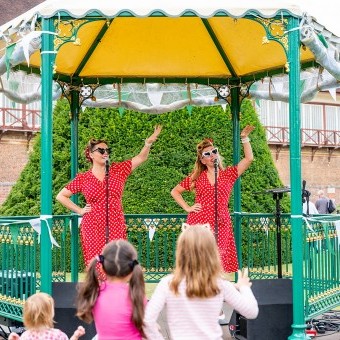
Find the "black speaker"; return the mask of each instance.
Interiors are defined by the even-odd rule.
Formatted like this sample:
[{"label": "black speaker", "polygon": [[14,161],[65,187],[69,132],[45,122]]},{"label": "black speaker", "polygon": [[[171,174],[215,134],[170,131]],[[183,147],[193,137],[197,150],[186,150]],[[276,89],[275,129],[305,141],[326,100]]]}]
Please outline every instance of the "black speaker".
[{"label": "black speaker", "polygon": [[291,326],[293,322],[292,287],[292,281],[288,279],[266,279],[262,280],[252,280],[252,290],[258,302],[259,312],[257,319],[249,320],[234,311],[231,317],[229,324],[230,332],[235,334],[239,339],[256,340],[286,340],[291,335],[292,331]]},{"label": "black speaker", "polygon": [[79,325],[84,326],[86,334],[80,338],[83,340],[90,340],[96,335],[96,331],[94,323],[88,324],[79,319],[76,315],[76,306],[75,302],[77,293],[76,287],[78,283],[64,282],[57,282],[52,284],[52,296],[54,300],[55,304],[55,327],[61,330],[66,333],[68,337],[71,337]]}]

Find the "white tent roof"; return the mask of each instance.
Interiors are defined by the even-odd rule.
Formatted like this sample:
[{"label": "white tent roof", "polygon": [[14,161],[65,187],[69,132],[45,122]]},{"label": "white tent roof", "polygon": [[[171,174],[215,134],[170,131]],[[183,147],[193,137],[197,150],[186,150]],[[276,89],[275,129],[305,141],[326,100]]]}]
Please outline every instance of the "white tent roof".
[{"label": "white tent roof", "polygon": [[[317,1],[298,0],[294,1],[242,0],[235,1],[219,0],[202,1],[192,0],[114,0],[48,0],[0,27],[0,58],[0,75],[8,71],[8,64],[13,69],[40,72],[40,34],[36,19],[53,17],[60,20],[61,36],[67,33],[69,19],[83,18],[87,15],[87,24],[80,25],[76,40],[63,44],[57,53],[55,80],[67,82],[77,79],[79,83],[92,86],[110,84],[109,89],[113,94],[108,95],[102,91],[102,106],[122,105],[123,84],[127,86],[126,93],[140,93],[142,86],[130,87],[135,82],[140,84],[154,82],[160,84],[181,82],[182,86],[188,82],[192,83],[191,89],[186,88],[180,92],[187,92],[191,103],[195,99],[193,92],[201,93],[196,84],[226,84],[231,77],[237,82],[262,79],[254,85],[250,93],[253,97],[287,101],[289,96],[287,88],[286,58],[282,46],[265,38],[263,19],[261,28],[255,28],[257,18],[274,18],[276,27],[284,39],[287,34],[283,20],[286,14],[301,18],[301,40],[304,46],[301,50],[301,63],[312,66],[313,70],[304,72],[304,86],[300,100],[310,100],[318,90],[337,87],[340,76],[339,60],[335,56],[340,52],[340,38],[324,26],[329,21],[324,15],[328,0],[324,0],[318,10],[311,6]],[[10,84],[2,92],[17,102],[18,91],[10,93]],[[9,60],[5,52],[8,46],[14,43],[16,47]],[[38,99],[38,93],[34,93],[20,99],[24,102]],[[325,71],[320,78],[317,63],[323,66],[330,74]],[[100,106],[99,95],[95,94],[97,101],[84,104]],[[105,36],[97,39],[100,29],[105,30]],[[313,19],[304,13],[313,8]],[[133,107],[133,109],[148,111],[149,107]],[[143,105],[154,102],[149,95]],[[282,86],[275,85],[275,73]],[[214,89],[208,104],[214,103]],[[111,85],[119,82],[122,86],[117,89]],[[92,25],[88,24],[93,19],[98,20]],[[207,104],[199,99],[198,105]],[[5,86],[6,80],[2,75],[2,82]],[[331,5],[334,11],[339,5]],[[157,112],[169,109],[161,107]],[[93,50],[87,54],[88,46]],[[153,88],[147,92],[158,92]],[[178,101],[183,105],[181,96]],[[15,77],[11,74],[9,81]],[[61,94],[57,90],[56,97]]]}]

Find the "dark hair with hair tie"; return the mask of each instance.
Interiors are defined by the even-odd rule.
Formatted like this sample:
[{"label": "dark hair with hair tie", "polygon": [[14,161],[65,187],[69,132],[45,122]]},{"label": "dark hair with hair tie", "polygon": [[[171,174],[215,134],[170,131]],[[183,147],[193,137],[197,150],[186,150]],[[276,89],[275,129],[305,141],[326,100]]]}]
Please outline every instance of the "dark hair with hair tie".
[{"label": "dark hair with hair tie", "polygon": [[101,254],[99,255],[97,255],[96,258],[97,262],[101,263],[102,265],[104,263],[104,259],[105,259],[103,255]]},{"label": "dark hair with hair tie", "polygon": [[132,309],[132,322],[140,332],[143,338],[145,338],[143,329],[144,311],[145,307],[144,303],[145,297],[145,286],[142,266],[139,265],[137,252],[134,246],[126,240],[114,240],[105,245],[101,254],[96,256],[90,263],[87,269],[85,281],[78,287],[77,310],[77,316],[82,320],[90,323],[93,319],[92,309],[98,297],[101,285],[96,268],[100,262],[103,270],[108,277],[125,278],[129,276],[129,294],[133,308]]},{"label": "dark hair with hair tie", "polygon": [[135,259],[133,260],[129,263],[129,265],[131,268],[133,270],[135,266],[139,264],[138,260]]}]

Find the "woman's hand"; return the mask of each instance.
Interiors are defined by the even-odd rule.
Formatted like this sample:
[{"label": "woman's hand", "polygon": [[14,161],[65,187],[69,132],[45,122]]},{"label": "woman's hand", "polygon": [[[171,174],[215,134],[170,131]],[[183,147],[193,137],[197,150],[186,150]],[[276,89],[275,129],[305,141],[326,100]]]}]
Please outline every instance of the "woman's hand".
[{"label": "woman's hand", "polygon": [[82,216],[87,213],[91,212],[91,206],[90,204],[86,204],[84,208],[82,208],[80,214],[78,215]]},{"label": "woman's hand", "polygon": [[202,206],[201,205],[200,203],[196,203],[190,207],[187,210],[186,208],[186,212],[190,213],[191,212],[197,212],[201,211]]},{"label": "woman's hand", "polygon": [[153,134],[146,139],[145,138],[145,142],[148,144],[151,144],[155,142],[157,139],[162,129],[162,126],[160,125],[156,125],[154,129],[154,130]]},{"label": "woman's hand", "polygon": [[241,131],[240,136],[241,138],[245,138],[249,136],[248,135],[256,128],[254,126],[248,125]]},{"label": "woman's hand", "polygon": [[248,270],[246,267],[243,271],[239,270],[238,271],[238,279],[236,284],[235,285],[236,289],[238,289],[239,290],[242,286],[251,287],[252,283],[251,283],[249,278],[248,275]]}]

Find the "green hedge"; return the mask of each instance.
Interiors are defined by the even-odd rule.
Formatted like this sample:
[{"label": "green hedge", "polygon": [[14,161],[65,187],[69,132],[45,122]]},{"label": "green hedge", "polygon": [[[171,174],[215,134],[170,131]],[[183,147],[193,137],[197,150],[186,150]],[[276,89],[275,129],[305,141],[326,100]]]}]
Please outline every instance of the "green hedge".
[{"label": "green hedge", "polygon": [[[124,212],[134,214],[183,213],[182,209],[175,203],[170,194],[171,189],[193,169],[196,144],[205,137],[213,138],[227,164],[232,164],[232,121],[229,107],[225,112],[220,106],[202,108],[194,107],[190,114],[186,109],[164,114],[155,115],[126,111],[121,115],[117,109],[87,109],[80,113],[79,122],[79,171],[86,171],[90,165],[85,159],[83,151],[90,137],[107,139],[112,149],[111,161],[120,161],[130,158],[139,153],[144,143],[144,139],[151,134],[156,124],[163,124],[163,130],[157,142],[153,145],[149,159],[130,176],[127,182],[123,197]],[[241,109],[241,128],[250,123],[256,127],[251,136],[255,159],[251,166],[242,176],[242,211],[272,213],[275,209],[275,203],[270,195],[257,195],[253,193],[266,189],[282,186],[267,144],[264,130],[260,123],[251,101],[244,100]],[[39,134],[34,138],[34,148],[29,157],[29,161],[7,199],[0,209],[0,214],[5,216],[40,215],[40,146],[41,138]],[[59,100],[54,110],[53,125],[53,198],[61,190],[70,179],[70,110],[67,100]],[[53,201],[53,214],[62,214],[69,212],[57,202]],[[282,201],[283,212],[288,212],[290,200],[286,197]],[[187,199],[192,202],[194,196],[188,192]],[[233,208],[233,196],[229,205]],[[81,197],[79,203],[84,204]]]}]

